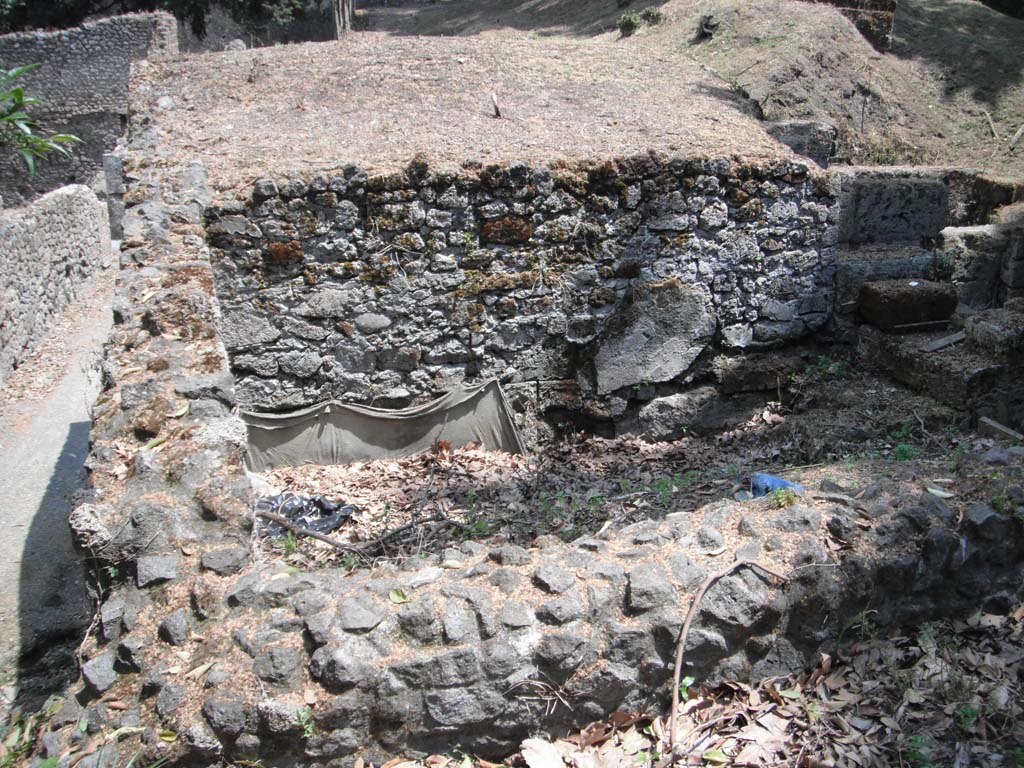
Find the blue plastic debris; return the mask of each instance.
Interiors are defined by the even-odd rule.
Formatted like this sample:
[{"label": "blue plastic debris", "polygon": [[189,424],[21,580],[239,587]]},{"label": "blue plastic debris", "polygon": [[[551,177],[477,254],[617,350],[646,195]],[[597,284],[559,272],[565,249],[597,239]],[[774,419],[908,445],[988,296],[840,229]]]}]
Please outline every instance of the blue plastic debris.
[{"label": "blue plastic debris", "polygon": [[802,492],[806,489],[800,485],[766,473],[753,473],[750,478],[751,488],[751,492],[754,497],[760,497],[777,490],[787,488]]}]

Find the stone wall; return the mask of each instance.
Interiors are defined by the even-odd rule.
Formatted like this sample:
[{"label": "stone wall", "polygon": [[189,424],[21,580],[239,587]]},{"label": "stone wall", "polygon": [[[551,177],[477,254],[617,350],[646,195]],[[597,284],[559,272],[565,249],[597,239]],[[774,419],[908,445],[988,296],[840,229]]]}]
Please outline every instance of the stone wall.
[{"label": "stone wall", "polygon": [[404,175],[370,178],[355,166],[333,176],[258,181],[248,203],[222,203],[209,209],[207,229],[223,318],[219,328],[236,376],[239,400],[251,408],[282,409],[331,398],[394,406],[437,394],[464,380],[496,377],[506,384],[556,383],[561,403],[586,408],[592,418],[628,422],[652,398],[713,382],[733,356],[793,343],[824,325],[831,314],[835,237],[828,184],[800,162],[756,168],[726,161],[686,161],[644,157],[596,166],[551,168],[517,165],[444,175],[412,166]]},{"label": "stone wall", "polygon": [[0,211],[0,241],[5,245],[0,251],[0,382],[28,356],[46,332],[50,319],[73,300],[79,284],[97,270],[111,252],[105,208],[87,187],[71,186],[47,194],[27,208]]},{"label": "stone wall", "polygon": [[63,31],[18,33],[0,36],[0,68],[8,69],[33,64],[42,65],[19,80],[28,93],[45,103],[31,113],[49,133],[70,133],[83,139],[69,160],[53,157],[38,162],[36,176],[30,181],[20,157],[5,156],[0,161],[0,193],[8,204],[30,198],[65,184],[76,183],[90,184],[102,165],[102,155],[111,149],[123,132],[128,111],[128,82],[132,62],[152,56],[178,53],[176,21],[168,13],[151,13],[110,17]]}]

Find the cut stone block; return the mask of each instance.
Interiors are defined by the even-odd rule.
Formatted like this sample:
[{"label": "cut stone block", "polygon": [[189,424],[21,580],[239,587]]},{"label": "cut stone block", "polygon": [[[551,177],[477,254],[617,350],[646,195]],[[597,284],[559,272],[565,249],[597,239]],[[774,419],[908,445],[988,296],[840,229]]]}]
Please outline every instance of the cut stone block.
[{"label": "cut stone block", "polygon": [[956,309],[958,301],[957,289],[952,285],[922,280],[887,280],[863,283],[860,291],[858,306],[861,316],[866,320],[883,329],[891,329],[897,326],[946,320],[950,318]]}]

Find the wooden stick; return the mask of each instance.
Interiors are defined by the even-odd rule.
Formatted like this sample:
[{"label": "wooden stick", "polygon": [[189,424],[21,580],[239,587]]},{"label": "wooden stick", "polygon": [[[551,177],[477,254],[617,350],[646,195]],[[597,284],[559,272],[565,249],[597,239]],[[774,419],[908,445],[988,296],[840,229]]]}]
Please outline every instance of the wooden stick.
[{"label": "wooden stick", "polygon": [[291,521],[284,517],[275,513],[257,510],[255,515],[274,522],[297,534],[306,536],[317,540],[327,544],[343,552],[350,553],[361,554],[362,550],[358,548],[342,544],[334,540],[327,536],[314,531],[297,525]]},{"label": "wooden stick", "polygon": [[998,140],[999,138],[998,134],[995,127],[993,120],[990,114],[987,110],[983,110],[983,114],[985,115],[993,137]]},{"label": "wooden stick", "polygon": [[1013,150],[1024,134],[1024,123],[1018,129],[1010,141],[1009,145],[1009,149]]},{"label": "wooden stick", "polygon": [[787,582],[786,577],[753,560],[744,558],[736,561],[724,569],[708,576],[701,585],[691,603],[686,615],[677,646],[673,680],[672,703],[670,721],[668,751],[672,753],[677,743],[677,721],[679,705],[679,688],[681,683],[685,646],[691,625],[698,611],[701,601],[708,589],[721,579],[744,566],[754,567],[774,577],[781,582]]}]

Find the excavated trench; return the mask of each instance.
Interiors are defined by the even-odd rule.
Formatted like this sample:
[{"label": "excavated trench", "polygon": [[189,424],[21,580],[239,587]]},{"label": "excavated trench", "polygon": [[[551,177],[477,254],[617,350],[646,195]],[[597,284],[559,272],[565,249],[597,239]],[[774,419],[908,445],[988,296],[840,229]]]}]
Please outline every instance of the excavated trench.
[{"label": "excavated trench", "polygon": [[[53,750],[108,729],[139,728],[101,746],[98,765],[137,751],[185,766],[221,759],[324,765],[460,749],[491,758],[509,754],[529,734],[561,733],[617,711],[664,708],[683,609],[705,577],[737,558],[753,558],[787,576],[785,583],[744,568],[711,589],[689,639],[687,673],[703,681],[777,674],[801,667],[865,610],[885,626],[1007,605],[1019,598],[1023,537],[1020,451],[964,452],[955,468],[941,452],[961,440],[957,425],[985,416],[1020,428],[1018,323],[1024,259],[1019,228],[992,209],[1014,201],[1020,189],[970,174],[911,170],[823,175],[798,162],[753,165],[648,157],[615,163],[551,168],[519,164],[441,175],[417,164],[392,177],[370,177],[353,166],[335,174],[257,181],[244,199],[210,202],[200,166],[141,169],[133,182],[105,396],[97,407],[91,465],[95,497],[72,515],[79,546],[117,568],[84,651],[83,680],[54,716]],[[547,482],[561,517],[574,513],[574,490],[652,461],[657,472],[639,472],[609,505],[579,530],[553,524],[438,535],[426,546],[385,553],[350,538],[346,557],[303,541],[291,552],[253,543],[254,482],[246,471],[247,429],[234,408],[277,414],[329,399],[370,406],[407,407],[471,381],[501,381],[532,456],[506,459],[520,474],[488,475],[486,454],[446,444],[418,459],[395,452],[367,465],[406,479],[411,489],[401,514],[417,514],[466,457],[462,504],[477,478],[510,520],[538,513]],[[798,476],[809,490],[795,499],[736,497],[736,471],[715,474],[707,465],[764,441],[773,447],[741,469],[784,469],[794,454],[831,460],[866,442],[879,446],[845,486],[812,469]],[[955,370],[967,352],[987,361],[965,373],[970,398],[950,397],[919,370]],[[915,363],[901,367],[917,395],[867,371],[868,359],[895,373],[880,349],[892,347]],[[900,471],[893,432],[921,437],[920,460]],[[610,438],[576,450],[554,439],[581,427]],[[964,327],[964,338],[926,353],[932,340],[952,335],[951,318]],[[985,500],[994,470],[1007,504]],[[599,463],[603,449],[620,452],[616,465]],[[938,484],[960,484],[952,496],[930,492]],[[325,481],[316,489],[344,497],[344,489]],[[541,487],[510,502],[505,491]],[[873,428],[853,423],[863,407]],[[841,434],[824,422],[846,417]],[[558,474],[576,461],[579,478]],[[403,471],[427,476],[417,487]]]}]

